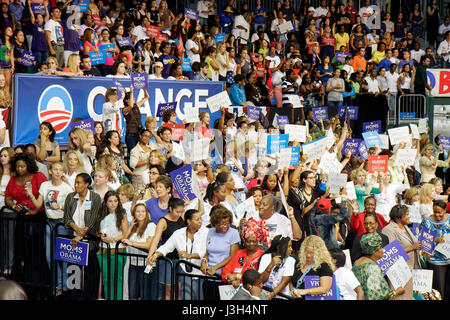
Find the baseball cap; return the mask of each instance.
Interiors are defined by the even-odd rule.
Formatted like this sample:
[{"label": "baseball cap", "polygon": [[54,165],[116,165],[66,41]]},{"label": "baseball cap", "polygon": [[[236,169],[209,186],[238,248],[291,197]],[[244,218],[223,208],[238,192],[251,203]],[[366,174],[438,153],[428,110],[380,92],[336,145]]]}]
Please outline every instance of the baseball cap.
[{"label": "baseball cap", "polygon": [[331,202],[330,200],[326,198],[323,198],[319,200],[317,205],[319,209],[328,209],[332,207]]},{"label": "baseball cap", "polygon": [[158,66],[163,68],[164,67],[162,62],[158,61],[157,62],[156,61],[154,65],[156,66],[154,67]]},{"label": "baseball cap", "polygon": [[308,12],[311,11],[315,11],[315,8],[311,6],[311,7],[308,8]]}]

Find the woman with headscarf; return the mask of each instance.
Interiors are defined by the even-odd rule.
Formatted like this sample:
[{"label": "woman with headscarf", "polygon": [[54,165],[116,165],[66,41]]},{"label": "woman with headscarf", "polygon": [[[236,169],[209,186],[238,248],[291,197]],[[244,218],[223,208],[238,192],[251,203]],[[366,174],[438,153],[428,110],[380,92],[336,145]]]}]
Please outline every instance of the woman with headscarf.
[{"label": "woman with headscarf", "polygon": [[243,223],[240,230],[242,240],[244,245],[243,249],[238,250],[227,264],[222,270],[221,276],[223,281],[233,285],[236,289],[240,285],[242,276],[245,271],[249,269],[257,269],[258,261],[260,257],[264,254],[264,251],[260,249],[258,245],[261,243],[266,243],[269,247],[270,243],[268,229],[264,221],[258,222],[252,218]]},{"label": "woman with headscarf", "polygon": [[376,232],[374,233],[368,233],[362,236],[361,243],[362,252],[363,256],[354,263],[352,270],[362,287],[364,292],[365,300],[384,300],[393,299],[396,297],[405,293],[405,289],[400,287],[393,291],[390,289],[388,284],[383,275],[381,268],[376,263],[376,261],[382,258],[384,254],[382,237]]}]

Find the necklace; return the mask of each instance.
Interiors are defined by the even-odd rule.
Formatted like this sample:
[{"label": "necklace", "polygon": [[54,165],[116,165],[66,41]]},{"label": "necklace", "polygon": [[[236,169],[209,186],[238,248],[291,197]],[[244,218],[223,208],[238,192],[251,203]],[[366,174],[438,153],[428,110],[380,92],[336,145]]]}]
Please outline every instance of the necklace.
[{"label": "necklace", "polygon": [[305,189],[302,190],[305,195],[310,196],[312,195],[312,191],[311,193],[307,193]]}]

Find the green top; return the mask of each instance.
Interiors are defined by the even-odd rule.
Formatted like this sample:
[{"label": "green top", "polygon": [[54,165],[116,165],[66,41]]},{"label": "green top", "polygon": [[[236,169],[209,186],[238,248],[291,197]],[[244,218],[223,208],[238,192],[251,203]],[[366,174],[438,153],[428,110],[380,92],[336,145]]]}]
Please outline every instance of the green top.
[{"label": "green top", "polygon": [[426,67],[422,64],[418,64],[416,68],[416,73],[415,78],[414,85],[425,85],[427,82],[427,76]]},{"label": "green top", "polygon": [[386,300],[390,298],[392,291],[389,287],[389,285],[383,275],[381,268],[374,262],[366,262],[358,266],[354,265],[352,269],[354,274],[358,280],[364,292],[365,300]]}]

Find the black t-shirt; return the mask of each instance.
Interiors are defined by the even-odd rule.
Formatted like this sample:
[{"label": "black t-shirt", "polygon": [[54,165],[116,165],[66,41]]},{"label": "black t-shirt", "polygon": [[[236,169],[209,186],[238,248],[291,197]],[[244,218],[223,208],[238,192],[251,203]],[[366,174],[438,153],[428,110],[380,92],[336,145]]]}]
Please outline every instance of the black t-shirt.
[{"label": "black t-shirt", "polygon": [[[310,269],[310,270],[307,274],[307,276],[317,276],[322,277],[327,276],[332,277],[333,273],[333,271],[330,266],[326,263],[324,261],[317,270]],[[298,265],[297,264],[293,275],[291,279],[291,281],[294,287],[298,286],[297,285],[297,282],[303,274],[303,273]],[[305,281],[303,280],[298,289],[304,289],[304,283]]]},{"label": "black t-shirt", "polygon": [[83,70],[83,74],[86,76],[101,76],[101,74],[99,70],[95,67],[92,67],[89,71],[85,70]]}]

